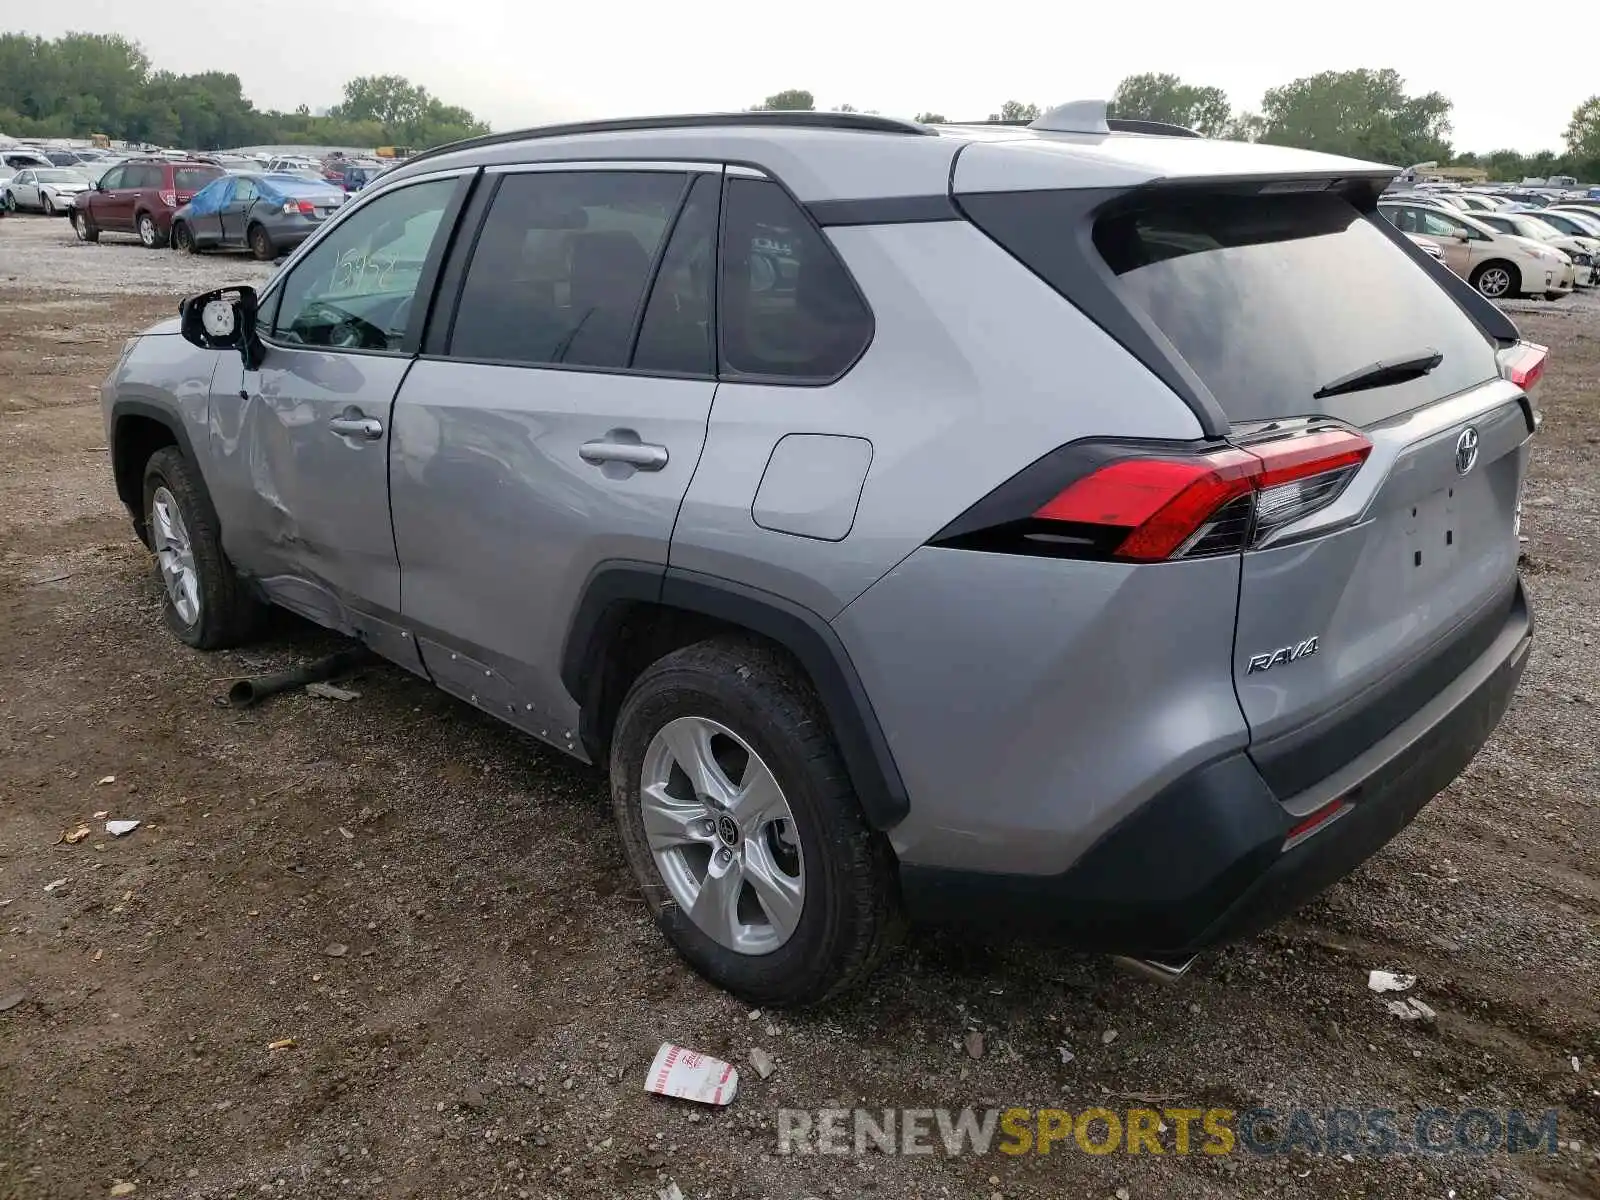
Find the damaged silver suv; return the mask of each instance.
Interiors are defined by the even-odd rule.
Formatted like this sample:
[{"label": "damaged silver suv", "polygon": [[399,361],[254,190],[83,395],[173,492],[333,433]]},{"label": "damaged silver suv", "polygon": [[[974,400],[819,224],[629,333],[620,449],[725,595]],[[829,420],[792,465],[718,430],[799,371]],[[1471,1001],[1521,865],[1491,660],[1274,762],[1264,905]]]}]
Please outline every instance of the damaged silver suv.
[{"label": "damaged silver suv", "polygon": [[489,136],[419,155],[362,191],[262,288],[211,292],[129,343],[103,389],[116,486],[157,562],[174,635],[199,650],[242,643],[270,603],[357,638],[393,662],[564,753],[606,768],[627,859],[664,934],[707,978],[757,1003],[814,1003],[865,975],[908,917],[968,921],[995,932],[1042,924],[1070,943],[1178,971],[1197,952],[1271,923],[1375,852],[1469,761],[1507,707],[1528,656],[1532,624],[1517,570],[1517,514],[1544,352],[1377,213],[1392,168],[1283,148],[1208,141],[1171,128],[1106,122],[1102,105],[1076,103],[1027,126],[928,126],[858,114],[762,113],[614,121]]}]

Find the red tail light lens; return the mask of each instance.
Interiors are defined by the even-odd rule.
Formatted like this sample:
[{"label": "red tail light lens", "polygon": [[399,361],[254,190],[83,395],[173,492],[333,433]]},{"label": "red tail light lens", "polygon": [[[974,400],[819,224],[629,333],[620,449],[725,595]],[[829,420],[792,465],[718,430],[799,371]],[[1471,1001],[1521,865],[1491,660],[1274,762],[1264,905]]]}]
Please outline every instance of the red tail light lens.
[{"label": "red tail light lens", "polygon": [[[1333,502],[1371,452],[1372,445],[1363,435],[1346,429],[1325,429],[1241,448],[1228,447],[1186,459],[1133,458],[1116,461],[1073,483],[1033,514],[1040,520],[1124,528],[1128,531],[1112,552],[1114,558],[1138,561],[1158,561],[1194,551],[1217,552],[1242,549],[1268,533]],[[1210,534],[1226,534],[1221,545]]]},{"label": "red tail light lens", "polygon": [[1515,345],[1499,352],[1498,357],[1502,376],[1526,392],[1530,392],[1542,378],[1548,357],[1548,348],[1530,342],[1520,342]]},{"label": "red tail light lens", "polygon": [[[1358,431],[1313,418],[1286,431],[1281,424],[1258,436],[1193,452],[1187,447],[1156,444],[1081,443],[1066,446],[1040,460],[967,511],[934,538],[935,545],[1039,555],[1144,562],[1238,552],[1260,544],[1274,532],[1335,502],[1373,450],[1371,442]],[[1058,481],[1076,476],[1064,489]]]},{"label": "red tail light lens", "polygon": [[291,215],[297,213],[305,215],[313,215],[315,211],[315,206],[311,201],[290,199],[285,201],[282,207],[283,213]]},{"label": "red tail light lens", "polygon": [[177,195],[175,191],[164,190],[159,193],[159,197],[162,203],[169,207],[177,207]]}]

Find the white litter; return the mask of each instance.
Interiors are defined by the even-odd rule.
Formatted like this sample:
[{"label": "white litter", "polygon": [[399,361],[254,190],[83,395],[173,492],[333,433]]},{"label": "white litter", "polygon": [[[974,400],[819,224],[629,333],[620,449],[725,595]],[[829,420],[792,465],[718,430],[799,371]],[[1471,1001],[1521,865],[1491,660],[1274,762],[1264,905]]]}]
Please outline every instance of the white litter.
[{"label": "white litter", "polygon": [[1570,1057],[1570,1063],[1574,1073],[1581,1073],[1581,1065],[1579,1057],[1575,1055]]},{"label": "white litter", "polygon": [[66,886],[69,880],[64,877],[45,884],[43,890],[47,893],[52,893]]},{"label": "white litter", "polygon": [[94,786],[101,786],[114,783],[116,779],[115,775],[108,775],[99,779]]},{"label": "white litter", "polygon": [[106,822],[105,828],[107,833],[119,837],[132,832],[142,823],[138,820],[114,819]]},{"label": "white litter", "polygon": [[764,1050],[758,1047],[752,1047],[748,1053],[749,1062],[763,1080],[768,1078],[775,1072],[775,1065],[771,1056]]},{"label": "white litter", "polygon": [[1066,1045],[1059,1045],[1058,1051],[1062,1065],[1073,1063],[1075,1055]]},{"label": "white litter", "polygon": [[1433,1009],[1419,1000],[1412,998],[1404,998],[1386,1002],[1386,1008],[1391,1014],[1403,1020],[1412,1021],[1420,1020],[1433,1021],[1437,1014]]},{"label": "white litter", "polygon": [[658,1200],[684,1200],[683,1194],[674,1180],[668,1180],[666,1188],[658,1189]]},{"label": "white litter", "polygon": [[712,1105],[726,1105],[734,1099],[738,1085],[738,1073],[730,1063],[670,1043],[662,1043],[646,1075],[645,1091]]},{"label": "white litter", "polygon": [[1371,970],[1369,973],[1368,986],[1370,990],[1376,993],[1407,991],[1417,983],[1416,975],[1404,975],[1381,970]]}]

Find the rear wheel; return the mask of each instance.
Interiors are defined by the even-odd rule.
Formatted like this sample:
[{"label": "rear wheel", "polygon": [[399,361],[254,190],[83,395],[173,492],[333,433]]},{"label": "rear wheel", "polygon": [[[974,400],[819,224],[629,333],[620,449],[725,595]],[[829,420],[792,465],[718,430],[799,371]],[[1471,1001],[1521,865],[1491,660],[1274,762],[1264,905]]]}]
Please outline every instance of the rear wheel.
[{"label": "rear wheel", "polygon": [[197,253],[197,247],[193,233],[186,222],[175,222],[172,231],[172,242],[175,249],[183,253],[192,254]]},{"label": "rear wheel", "polygon": [[1492,299],[1512,298],[1520,291],[1520,273],[1514,265],[1501,261],[1492,261],[1480,265],[1473,271],[1469,281],[1482,295]]},{"label": "rear wheel", "polygon": [[277,251],[270,234],[264,227],[258,224],[253,224],[248,231],[247,240],[253,255],[259,261],[270,261],[276,257]]},{"label": "rear wheel", "polygon": [[753,1004],[814,1004],[864,979],[901,930],[900,910],[891,853],[884,837],[867,826],[820,705],[800,670],[777,649],[753,639],[726,637],[698,643],[669,654],[645,670],[624,700],[613,740],[610,767],[614,811],[626,856],[659,928],[684,958],[706,978]]},{"label": "rear wheel", "polygon": [[148,213],[140,213],[136,220],[136,229],[141,243],[148,249],[164,248],[167,243],[167,236],[162,234],[153,216]]},{"label": "rear wheel", "polygon": [[80,241],[92,243],[98,240],[99,232],[86,212],[75,210],[70,214],[70,220],[76,234]]},{"label": "rear wheel", "polygon": [[247,641],[258,626],[264,610],[223,553],[215,510],[198,474],[176,447],[168,446],[151,455],[144,472],[143,509],[158,576],[165,592],[164,616],[169,627],[184,643],[202,650],[220,649]]}]

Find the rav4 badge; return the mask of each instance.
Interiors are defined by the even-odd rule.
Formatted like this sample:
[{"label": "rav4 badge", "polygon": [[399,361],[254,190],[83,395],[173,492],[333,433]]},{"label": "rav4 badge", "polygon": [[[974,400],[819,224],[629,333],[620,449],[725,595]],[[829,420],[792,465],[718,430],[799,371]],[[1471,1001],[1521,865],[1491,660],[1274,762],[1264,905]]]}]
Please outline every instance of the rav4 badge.
[{"label": "rav4 badge", "polygon": [[1316,653],[1318,649],[1318,636],[1313,636],[1294,644],[1283,647],[1271,652],[1252,656],[1248,661],[1247,674],[1267,671],[1276,666],[1294,662]]}]

